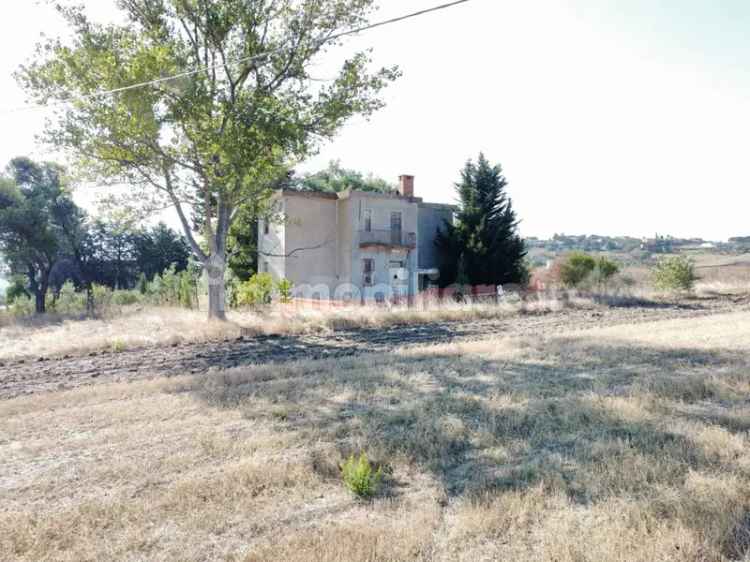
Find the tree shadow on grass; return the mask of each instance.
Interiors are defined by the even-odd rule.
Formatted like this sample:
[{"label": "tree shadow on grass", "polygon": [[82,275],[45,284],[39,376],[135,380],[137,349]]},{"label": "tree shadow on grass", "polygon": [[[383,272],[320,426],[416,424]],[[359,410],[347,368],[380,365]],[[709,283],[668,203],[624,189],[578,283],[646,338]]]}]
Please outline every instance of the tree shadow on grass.
[{"label": "tree shadow on grass", "polygon": [[[670,412],[655,416],[621,411],[610,401],[638,392],[677,401],[714,404],[719,413],[726,398],[718,380],[709,385],[707,373],[725,371],[747,364],[747,357],[732,351],[683,348],[664,349],[611,342],[563,339],[528,352],[528,358],[514,359],[463,355],[440,348],[384,356],[375,354],[335,360],[240,369],[197,379],[185,389],[212,406],[240,410],[246,419],[273,421],[284,431],[295,431],[301,443],[331,443],[343,457],[361,448],[369,449],[376,460],[387,463],[389,458],[404,458],[432,474],[452,497],[494,488],[522,489],[542,482],[561,487],[574,501],[589,502],[614,494],[638,495],[681,482],[689,471],[713,470],[720,461],[693,438],[669,426]],[[712,421],[721,424],[720,414]]]}]

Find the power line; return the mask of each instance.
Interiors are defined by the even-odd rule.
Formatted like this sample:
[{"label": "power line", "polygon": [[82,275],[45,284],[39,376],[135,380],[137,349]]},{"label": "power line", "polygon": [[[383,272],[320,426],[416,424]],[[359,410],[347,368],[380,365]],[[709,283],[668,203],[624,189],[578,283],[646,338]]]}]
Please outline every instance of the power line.
[{"label": "power line", "polygon": [[[75,97],[68,100],[47,104],[29,105],[12,109],[0,110],[0,115],[4,115],[17,112],[35,110],[61,106],[69,104],[77,100],[89,100],[163,83],[194,75],[204,71],[216,69],[230,65],[259,60],[271,55],[288,50],[288,46],[276,49],[255,55],[233,59],[225,62],[201,66],[173,75],[109,90],[100,91],[90,94]],[[325,42],[333,41],[340,38],[411,19],[464,4],[472,0],[458,0],[363,26],[338,33],[327,38]]]}]

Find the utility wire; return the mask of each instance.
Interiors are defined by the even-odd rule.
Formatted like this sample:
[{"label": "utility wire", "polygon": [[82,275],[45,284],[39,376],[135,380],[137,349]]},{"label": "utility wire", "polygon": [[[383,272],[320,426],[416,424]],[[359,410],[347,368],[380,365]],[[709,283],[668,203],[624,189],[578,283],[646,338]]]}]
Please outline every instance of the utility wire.
[{"label": "utility wire", "polygon": [[[100,91],[85,95],[75,97],[68,100],[47,104],[29,105],[12,109],[0,110],[0,115],[4,115],[17,112],[43,109],[65,105],[77,100],[89,100],[163,83],[194,75],[204,71],[216,69],[227,66],[247,62],[252,62],[289,49],[281,46],[280,48],[247,57],[242,57],[211,65],[204,65],[173,75],[109,90]],[[458,0],[418,11],[338,33],[327,38],[324,42],[329,42],[340,38],[411,19],[466,3],[472,0]]]}]

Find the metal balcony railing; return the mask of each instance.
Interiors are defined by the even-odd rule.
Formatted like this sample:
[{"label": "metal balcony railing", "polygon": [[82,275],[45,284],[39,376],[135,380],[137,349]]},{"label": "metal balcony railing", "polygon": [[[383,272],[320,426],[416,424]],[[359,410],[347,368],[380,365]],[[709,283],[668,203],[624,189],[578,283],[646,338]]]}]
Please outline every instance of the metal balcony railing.
[{"label": "metal balcony railing", "polygon": [[359,237],[360,246],[370,246],[374,245],[403,247],[412,248],[416,248],[416,234],[411,232],[405,232],[398,230],[360,230]]}]

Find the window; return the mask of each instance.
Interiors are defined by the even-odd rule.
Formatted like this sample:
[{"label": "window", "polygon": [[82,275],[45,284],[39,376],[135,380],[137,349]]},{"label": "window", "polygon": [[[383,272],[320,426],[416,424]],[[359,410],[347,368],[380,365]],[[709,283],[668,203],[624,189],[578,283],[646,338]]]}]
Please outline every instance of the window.
[{"label": "window", "polygon": [[374,284],[374,260],[370,258],[362,259],[363,267],[363,286],[370,286]]},{"label": "window", "polygon": [[268,219],[264,219],[266,220],[263,220],[263,233],[266,235],[268,235],[270,231],[270,222]]},{"label": "window", "polygon": [[364,231],[367,232],[371,232],[372,230],[372,211],[371,209],[368,209],[364,210]]},{"label": "window", "polygon": [[261,272],[264,273],[268,273],[269,271],[269,266],[268,261],[263,260],[261,267]]},{"label": "window", "polygon": [[401,212],[391,212],[391,243],[396,245],[401,244],[402,238],[402,216]]}]

